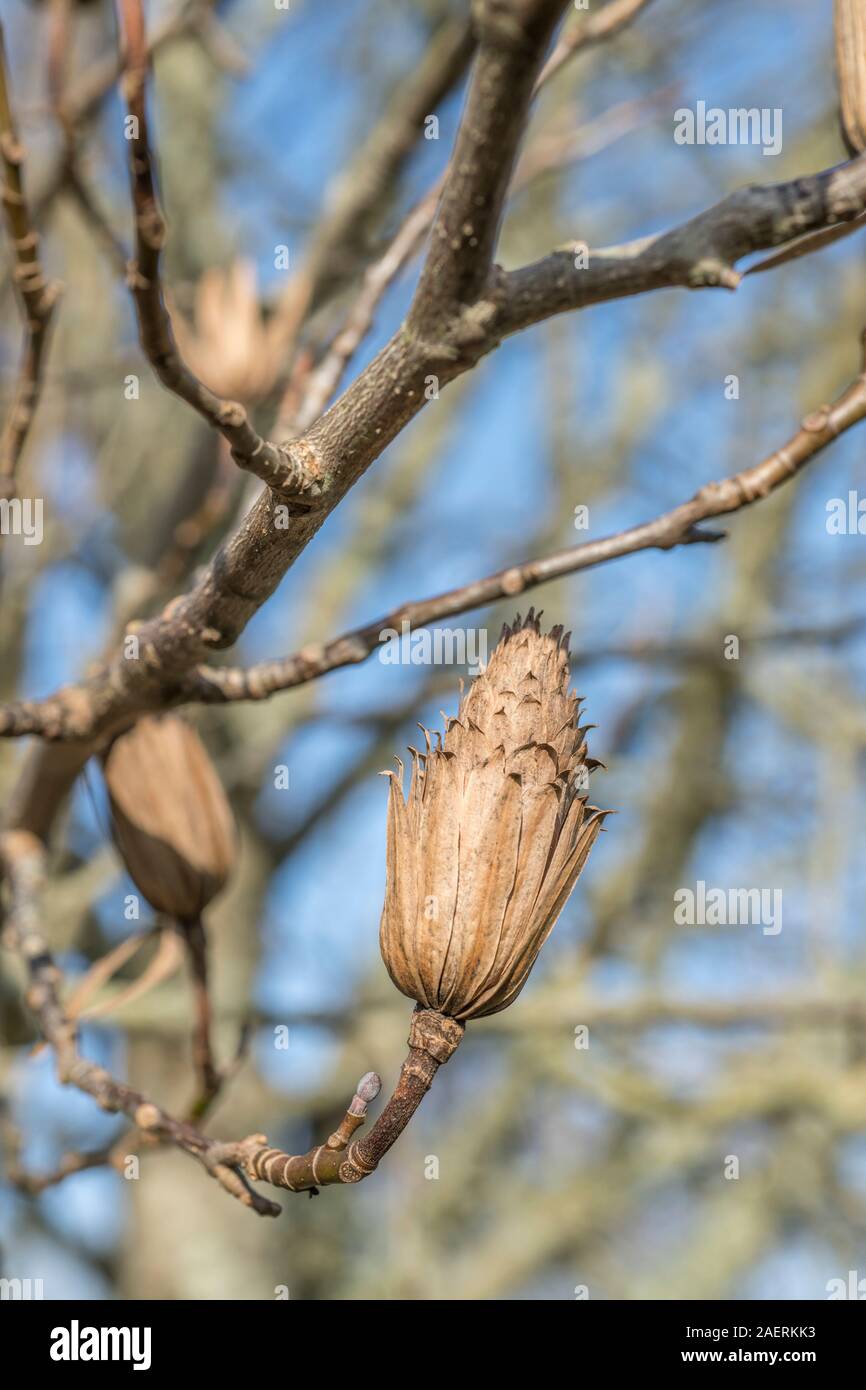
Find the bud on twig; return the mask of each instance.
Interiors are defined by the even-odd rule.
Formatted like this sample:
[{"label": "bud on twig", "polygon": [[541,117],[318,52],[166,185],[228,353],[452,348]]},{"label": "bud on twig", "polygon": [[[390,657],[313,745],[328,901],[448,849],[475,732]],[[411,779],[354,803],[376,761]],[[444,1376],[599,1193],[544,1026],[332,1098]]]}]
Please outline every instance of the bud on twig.
[{"label": "bud on twig", "polygon": [[399,778],[393,773],[389,801],[386,893],[380,932],[381,951],[388,970],[397,988],[423,1006],[462,1021],[498,1012],[515,1000],[580,873],[607,813],[585,804],[589,773],[599,763],[588,757],[577,696],[569,690],[568,638],[559,627],[544,635],[531,609],[525,622],[506,627],[485,671],[473,682],[454,719],[446,720],[446,735],[423,753],[416,753],[407,802]]}]

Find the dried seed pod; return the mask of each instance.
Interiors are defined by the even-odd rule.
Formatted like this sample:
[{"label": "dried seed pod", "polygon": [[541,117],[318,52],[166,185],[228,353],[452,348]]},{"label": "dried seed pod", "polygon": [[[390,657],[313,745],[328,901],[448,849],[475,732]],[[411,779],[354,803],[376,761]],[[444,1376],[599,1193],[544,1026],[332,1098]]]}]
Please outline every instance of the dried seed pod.
[{"label": "dried seed pod", "polygon": [[862,153],[866,147],[866,0],[835,0],[834,12],[836,49],[837,78],[839,89],[841,122],[849,149],[852,154]]},{"label": "dried seed pod", "polygon": [[284,331],[277,315],[266,321],[261,313],[261,295],[257,289],[255,265],[250,261],[238,259],[225,268],[211,267],[205,270],[197,283],[194,299],[194,321],[190,324],[172,307],[172,317],[180,350],[193,371],[218,395],[248,404],[267,395],[279,375],[285,352]]},{"label": "dried seed pod", "polygon": [[499,1012],[516,998],[578,877],[607,813],[585,804],[588,774],[599,763],[587,756],[585,729],[578,726],[580,700],[569,690],[568,638],[559,627],[543,635],[531,609],[526,621],[505,629],[484,673],[478,676],[461,702],[457,718],[446,721],[446,734],[423,754],[416,754],[407,802],[400,781],[393,773],[389,800],[386,894],[379,937],[383,958],[396,987],[423,1006],[461,1020]]},{"label": "dried seed pod", "polygon": [[110,801],[114,839],[129,873],[139,890],[155,909],[183,923],[195,923],[209,903],[223,888],[236,860],[236,832],[232,813],[212,762],[196,732],[179,717],[170,715],[141,718],[131,729],[115,738],[103,758],[103,770]]}]

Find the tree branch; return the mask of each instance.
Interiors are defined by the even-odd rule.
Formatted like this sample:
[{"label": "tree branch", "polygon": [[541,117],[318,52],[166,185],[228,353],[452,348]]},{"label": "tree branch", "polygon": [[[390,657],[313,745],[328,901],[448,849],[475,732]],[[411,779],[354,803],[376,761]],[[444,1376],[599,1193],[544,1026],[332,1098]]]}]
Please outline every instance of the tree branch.
[{"label": "tree branch", "polygon": [[[65,1012],[60,996],[61,976],[39,927],[39,904],[44,877],[45,847],[37,837],[22,831],[6,831],[0,838],[0,860],[9,892],[3,943],[26,963],[30,982],[26,1001],[36,1015],[45,1038],[55,1050],[58,1078],[91,1096],[104,1111],[126,1114],[148,1137],[170,1143],[197,1159],[228,1193],[261,1215],[279,1215],[281,1208],[252,1189],[247,1179],[257,1179],[296,1193],[335,1183],[355,1184],[373,1172],[411,1120],[440,1066],[449,1060],[464,1035],[464,1024],[417,1005],[410,1024],[409,1052],[390,1100],[365,1140],[352,1139],[364,1122],[368,1103],[378,1095],[382,1083],[374,1072],[365,1074],[339,1127],[326,1142],[301,1155],[290,1155],[270,1147],[264,1134],[227,1142],[208,1137],[189,1123],[178,1121],[137,1090],[115,1079],[106,1069],[82,1057],[78,1050],[75,1023]],[[48,1182],[107,1160],[110,1149],[104,1155],[78,1159],[72,1156]]]},{"label": "tree branch", "polygon": [[[643,242],[597,254],[587,270],[576,272],[565,252],[509,275],[492,272],[481,299],[460,309],[450,324],[438,323],[438,311],[423,302],[415,321],[434,328],[433,342],[406,323],[329,410],[291,448],[321,480],[321,492],[305,510],[283,507],[273,492],[265,493],[203,572],[191,593],[170,603],[160,615],[129,630],[137,644],[134,659],[124,650],[90,679],[38,703],[24,702],[0,711],[0,735],[40,734],[47,738],[98,742],[145,712],[183,702],[197,678],[192,672],[214,652],[231,646],[345,494],[423,406],[431,371],[444,386],[496,347],[502,336],[561,308],[675,284],[706,285],[723,280],[726,261],[801,235],[825,218],[828,225],[857,216],[866,204],[866,155],[850,164],[787,184],[742,190],[678,229]],[[473,89],[487,81],[486,100],[506,106],[513,102],[515,81],[529,100],[526,50],[519,42],[510,48],[495,25],[483,32],[458,146],[469,159],[470,135],[484,136],[483,100]],[[478,248],[459,241],[448,264],[447,246],[437,249],[452,288],[462,291],[481,274],[476,256],[497,216],[505,172],[476,157],[487,191]],[[448,181],[458,169],[456,191],[443,194],[443,225],[449,225],[469,194],[455,158]],[[613,547],[646,548],[654,531],[639,528]],[[833,436],[812,430],[808,438],[817,449]],[[550,22],[550,0],[530,9]],[[513,8],[526,34],[526,1]],[[730,509],[713,496],[707,516]],[[597,542],[580,563],[602,559]]]},{"label": "tree branch", "polygon": [[[610,536],[580,544],[540,559],[516,565],[422,601],[404,603],[386,616],[324,644],[309,646],[287,658],[261,663],[249,669],[200,666],[163,689],[159,707],[166,708],[188,702],[213,703],[261,699],[312,680],[340,667],[360,663],[376,650],[386,630],[399,630],[404,622],[415,628],[506,598],[512,598],[547,581],[647,549],[669,550],[682,545],[715,542],[724,534],[700,529],[703,522],[740,510],[765,497],[789,480],[839,435],[866,417],[866,365],[838,399],[806,416],[797,432],[781,447],[743,472],[704,486],[691,499],[649,521]],[[0,737],[38,734],[47,739],[90,740],[102,733],[111,714],[111,688],[102,673],[78,686],[66,687],[45,700],[17,702],[0,708]]]},{"label": "tree branch", "polygon": [[38,1019],[43,1035],[55,1051],[58,1077],[62,1084],[71,1084],[92,1097],[103,1111],[126,1114],[140,1130],[173,1144],[197,1159],[233,1196],[262,1215],[278,1215],[281,1209],[255,1192],[238,1172],[225,1166],[211,1155],[216,1143],[190,1126],[176,1120],[132,1087],[114,1079],[104,1068],[83,1058],[78,1051],[75,1023],[66,1016],[60,997],[61,976],[39,927],[39,902],[44,878],[45,848],[37,838],[24,831],[6,831],[0,839],[0,857],[9,897],[2,943],[25,961],[30,981],[26,1001]]},{"label": "tree branch", "polygon": [[163,385],[191,406],[229,441],[235,463],[297,502],[317,493],[320,484],[315,470],[300,446],[272,444],[257,433],[241,403],[221,399],[200,382],[184,361],[178,349],[164,299],[160,275],[161,252],[166,238],[166,227],[156,194],[153,158],[146,111],[145,86],[148,58],[141,0],[118,0],[119,16],[126,43],[124,88],[129,116],[127,131],[131,189],[135,222],[135,259],[129,266],[129,283],[136,309],[141,347]]},{"label": "tree branch", "polygon": [[[439,180],[412,208],[383,254],[366,269],[358,292],[339,331],[305,381],[300,406],[284,405],[287,432],[301,432],[309,428],[327,407],[349,363],[372,326],[379,304],[394,280],[420,250],[435,215],[444,178]],[[509,201],[523,191],[539,175],[595,153],[630,130],[663,96],[670,97],[671,87],[649,96],[617,104],[586,124],[557,137],[540,136],[517,162],[508,192]],[[286,394],[286,402],[292,402],[297,393],[293,379]]]},{"label": "tree branch", "polygon": [[714,542],[722,538],[720,532],[701,530],[701,523],[748,507],[784,484],[839,435],[866,417],[866,357],[862,372],[836,400],[809,415],[789,441],[757,464],[722,481],[706,484],[693,498],[650,521],[598,540],[586,542],[534,561],[519,564],[425,600],[404,603],[383,618],[318,647],[308,647],[292,656],[247,668],[198,668],[186,685],[191,699],[209,702],[261,699],[311,680],[337,668],[361,662],[380,646],[384,632],[399,630],[404,622],[414,629],[522,593],[554,579],[648,549],[668,550],[687,544]]},{"label": "tree branch", "polygon": [[466,71],[475,47],[475,35],[468,19],[447,18],[430,39],[416,68],[400,82],[381,118],[358,149],[348,170],[339,178],[322,223],[315,230],[302,272],[310,304],[315,308],[326,279],[342,278],[346,261],[356,258],[374,212],[379,214],[395,178],[414,147],[426,119],[434,111]]},{"label": "tree branch", "polygon": [[582,15],[562,36],[549,57],[538,79],[539,86],[553,77],[570,59],[573,55],[613,36],[629,25],[649,4],[651,0],[611,0],[596,12]]},{"label": "tree branch", "polygon": [[[258,1193],[249,1184],[248,1177],[291,1191],[314,1191],[321,1185],[358,1182],[373,1172],[411,1120],[440,1065],[449,1059],[463,1037],[464,1024],[417,1006],[411,1020],[408,1053],[393,1094],[366,1139],[354,1142],[353,1136],[365,1121],[367,1106],[379,1093],[381,1081],[372,1071],[363,1076],[343,1120],[327,1141],[303,1155],[289,1155],[270,1147],[264,1134],[227,1142],[208,1137],[189,1123],[177,1120],[137,1090],[115,1079],[106,1069],[82,1057],[78,1050],[75,1023],[65,1012],[60,996],[61,976],[39,927],[39,905],[44,878],[45,848],[38,838],[24,831],[6,831],[0,838],[0,860],[9,895],[2,943],[23,958],[30,976],[26,1002],[36,1015],[45,1038],[55,1050],[58,1078],[91,1096],[104,1111],[128,1115],[137,1128],[152,1139],[172,1144],[196,1159],[228,1193],[260,1215],[277,1216],[281,1208]],[[112,1149],[99,1156],[71,1157],[42,1186],[108,1159]],[[21,1186],[29,1187],[28,1181],[19,1175]]]},{"label": "tree branch", "polygon": [[12,108],[3,27],[0,22],[0,157],[3,174],[2,200],[7,228],[15,262],[14,277],[24,325],[24,338],[16,395],[0,439],[0,496],[10,498],[15,495],[15,475],[19,459],[32,424],[40,395],[43,363],[52,313],[59,294],[59,286],[46,282],[39,258],[39,237],[32,223],[25,198],[22,171],[24,152],[19,140]]},{"label": "tree branch", "polygon": [[[806,235],[836,229],[837,224],[856,223],[866,210],[866,155],[851,162],[782,184],[747,186],[672,231],[626,244],[588,252],[588,264],[575,263],[581,242],[559,249],[540,260],[504,275],[501,285],[502,309],[496,325],[502,335],[515,333],[552,315],[665,287],[737,289],[742,277],[735,264],[745,256],[794,242],[802,255],[836,236],[803,244]],[[790,257],[776,256],[775,265]]]},{"label": "tree branch", "polygon": [[[355,1184],[371,1174],[408,1125],[430,1086],[439,1066],[448,1061],[464,1036],[464,1024],[418,1005],[412,1015],[409,1038],[409,1051],[393,1094],[367,1136],[359,1141],[347,1143],[359,1123],[351,1106],[341,1127],[327,1142],[303,1155],[289,1155],[262,1144],[261,1136],[254,1136],[239,1143],[222,1146],[218,1153],[222,1161],[242,1166],[249,1177],[267,1181],[273,1185],[297,1192],[337,1183]],[[378,1092],[378,1077],[371,1073],[360,1082],[358,1099],[365,1100],[364,1085],[371,1078]]]},{"label": "tree branch", "polygon": [[[432,227],[430,245],[409,317],[410,332],[434,340],[443,328],[449,331],[441,350],[450,357],[460,346],[450,339],[466,308],[476,305],[489,276],[508,185],[536,82],[540,57],[563,10],[563,0],[479,0],[472,9],[480,42],[467,102],[452,155],[440,205]],[[471,334],[474,325],[467,323],[464,329]]]}]

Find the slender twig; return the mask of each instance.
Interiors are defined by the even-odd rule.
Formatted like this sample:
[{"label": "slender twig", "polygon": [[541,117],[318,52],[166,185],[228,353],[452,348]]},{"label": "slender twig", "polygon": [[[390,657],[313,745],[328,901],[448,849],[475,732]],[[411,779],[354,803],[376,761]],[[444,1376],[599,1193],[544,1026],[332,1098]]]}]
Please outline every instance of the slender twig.
[{"label": "slender twig", "polygon": [[[209,1113],[228,1084],[236,1075],[246,1060],[252,1038],[252,1019],[248,1014],[242,1021],[234,1053],[229,1063],[220,1067],[211,1086],[199,1090],[188,1111],[186,1117],[189,1122],[200,1124]],[[208,1014],[207,1023],[210,1028],[212,1010],[208,998]]]},{"label": "slender twig", "polygon": [[834,8],[835,51],[837,80],[840,102],[840,121],[843,137],[850,152],[863,152],[866,147],[866,11],[861,0],[835,0]]},{"label": "slender twig", "polygon": [[[390,632],[400,632],[404,623],[416,628],[507,598],[512,598],[551,580],[648,549],[670,550],[683,545],[717,542],[724,533],[701,528],[703,523],[750,506],[786,483],[842,433],[866,418],[866,367],[835,401],[810,413],[790,440],[758,463],[723,480],[706,484],[689,500],[645,523],[538,559],[518,564],[424,600],[404,603],[377,620],[326,643],[309,645],[293,655],[247,668],[198,666],[163,692],[161,707],[166,708],[188,702],[214,703],[261,699],[321,677],[329,671],[364,661]],[[0,708],[0,736],[13,737],[36,733],[48,738],[92,740],[103,712],[100,699],[105,677],[101,675],[82,685],[62,690],[44,700],[17,702]]]},{"label": "slender twig", "polygon": [[[274,315],[274,332],[287,354],[306,314],[317,307],[325,292],[341,284],[354,270],[374,222],[380,218],[396,179],[417,142],[424,123],[463,76],[475,48],[475,36],[469,18],[446,18],[428,42],[418,64],[397,86],[384,111],[325,200],[326,209],[312,233],[304,261],[281,296]],[[297,431],[282,423],[291,421],[289,403],[293,394],[291,385],[280,409],[275,433],[278,438]],[[425,219],[425,230],[429,229],[436,203],[435,195]],[[294,378],[302,365],[298,361]]]},{"label": "slender twig", "polygon": [[233,1196],[262,1215],[278,1215],[280,1208],[253,1190],[239,1172],[225,1167],[210,1156],[215,1143],[191,1126],[179,1122],[137,1090],[115,1079],[106,1069],[82,1057],[78,1050],[76,1024],[65,1013],[60,997],[61,975],[40,929],[39,906],[44,875],[45,849],[38,837],[23,831],[8,831],[0,839],[0,860],[8,887],[9,899],[2,943],[22,958],[30,975],[26,1001],[38,1019],[43,1035],[54,1049],[59,1080],[89,1094],[105,1112],[126,1114],[139,1129],[174,1144],[197,1159]]},{"label": "slender twig", "polygon": [[548,81],[576,54],[594,45],[609,39],[626,27],[646,8],[651,0],[610,0],[604,7],[590,14],[584,14],[565,31],[553,50],[538,79],[538,87]]},{"label": "slender twig", "polygon": [[[397,276],[419,250],[436,217],[445,182],[456,182],[451,170],[462,155],[456,150],[448,169],[437,179],[407,214],[385,251],[365,272],[359,292],[344,322],[314,372],[309,376],[301,406],[294,411],[291,404],[296,393],[296,382],[291,381],[280,409],[280,424],[276,433],[306,430],[321,414],[337,387],[345,369],[371,327],[378,307],[384,295]],[[482,129],[471,125],[473,118],[471,110],[467,118],[467,144],[482,151],[487,138]],[[482,71],[474,88],[479,95],[479,106],[484,107],[481,91],[486,80]],[[473,212],[477,213],[483,204],[484,194],[478,193]],[[470,239],[477,244],[468,248],[474,253],[478,248],[474,230]],[[413,95],[413,110],[422,111]],[[431,281],[439,272],[430,270]],[[442,238],[448,236],[443,223]],[[534,95],[540,87],[541,82],[535,84]]]},{"label": "slender twig", "polygon": [[52,313],[59,294],[59,287],[46,281],[39,257],[39,238],[31,220],[25,197],[22,169],[24,153],[19,140],[11,102],[3,27],[0,23],[0,158],[3,176],[2,199],[8,233],[15,261],[14,277],[24,324],[24,338],[16,396],[0,438],[0,496],[14,497],[17,465],[33,421],[40,394],[43,365]]},{"label": "slender twig", "polygon": [[[406,1126],[440,1065],[452,1054],[463,1034],[463,1025],[427,1010],[415,1013],[410,1032],[410,1051],[394,1093],[365,1143],[349,1141],[365,1120],[367,1104],[378,1095],[381,1084],[376,1073],[364,1074],[341,1124],[325,1143],[300,1156],[285,1155],[269,1146],[264,1135],[253,1135],[241,1141],[223,1142],[205,1135],[191,1124],[174,1118],[142,1093],[113,1077],[106,1069],[82,1057],[78,1049],[76,1024],[65,1012],[60,996],[62,973],[54,961],[40,927],[40,903],[45,871],[46,848],[37,836],[17,829],[0,835],[0,863],[8,890],[2,944],[20,956],[28,971],[27,1003],[37,1017],[44,1038],[54,1049],[59,1080],[89,1094],[105,1112],[126,1114],[145,1137],[174,1145],[195,1158],[228,1193],[260,1215],[277,1216],[281,1209],[250,1186],[248,1176],[294,1191],[313,1189],[321,1183],[353,1183],[370,1174]],[[100,1162],[99,1157],[69,1161],[69,1173]]]},{"label": "slender twig", "polygon": [[610,146],[661,110],[669,107],[679,88],[672,84],[643,96],[618,102],[583,124],[576,125],[563,123],[564,127],[540,134],[528,147],[517,163],[509,193],[511,199],[524,191],[543,175],[596,155]]},{"label": "slender twig", "polygon": [[[322,414],[335,392],[349,364],[374,323],[376,312],[391,284],[421,249],[432,222],[444,181],[443,175],[414,206],[383,254],[365,270],[360,289],[342,325],[313,371],[308,373],[300,406],[294,406],[295,381],[290,382],[280,411],[281,419],[275,434],[303,432]],[[619,103],[594,120],[557,138],[539,137],[517,164],[509,191],[510,199],[524,191],[539,175],[595,153],[625,134],[669,92],[670,88],[645,98]]]},{"label": "slender twig", "polygon": [[781,250],[761,259],[747,268],[743,275],[751,275],[767,271],[815,252],[866,227],[866,213],[862,213],[850,221],[818,230],[795,240]]},{"label": "slender twig", "polygon": [[[562,0],[536,0],[531,4],[509,7],[492,4],[478,5],[475,10],[479,47],[464,111],[432,229],[430,242],[408,318],[410,334],[429,341],[435,355],[446,361],[473,357],[473,347],[486,335],[474,310],[488,283],[504,204],[538,73],[539,59],[563,11]],[[502,93],[502,100],[491,101],[492,92]]]},{"label": "slender twig", "polygon": [[52,112],[60,124],[68,153],[74,145],[74,127],[67,118],[64,103],[67,69],[72,43],[72,23],[74,15],[74,0],[49,0],[47,47],[47,85]]},{"label": "slender twig", "polygon": [[[773,1030],[793,1028],[866,1028],[866,1003],[854,982],[848,991],[834,996],[827,992],[799,993],[791,996],[757,995],[739,999],[678,998],[652,994],[609,1000],[583,995],[578,988],[552,985],[523,998],[519,1011],[505,1010],[485,1018],[485,1029],[508,1034],[572,1029],[577,1022],[590,1027],[628,1031],[667,1025],[723,1029],[740,1027]],[[256,1020],[263,1025],[279,1023],[297,1027],[325,1028],[339,1036],[352,1035],[353,1018],[343,1010],[306,1010],[279,1014],[279,1020],[266,1014]],[[383,1005],[377,1016],[390,1027],[402,1003]]]},{"label": "slender twig", "polygon": [[80,133],[67,99],[67,66],[73,40],[72,26],[77,13],[73,0],[50,0],[47,66],[47,84],[52,112],[61,135],[62,149],[58,187],[68,193],[115,270],[124,279],[130,256],[89,189],[81,168],[80,153]]},{"label": "slender twig", "polygon": [[[866,158],[784,184],[747,187],[669,233],[592,254],[589,266],[576,270],[572,253],[563,251],[509,274],[491,268],[479,299],[454,309],[453,317],[440,319],[455,289],[462,293],[476,283],[508,178],[516,144],[511,122],[506,140],[496,140],[492,115],[476,110],[481,102],[508,109],[515,130],[523,124],[530,94],[526,50],[534,48],[537,64],[553,8],[547,0],[512,0],[512,4],[481,7],[501,20],[513,40],[515,22],[525,41],[514,48],[494,21],[482,33],[457,149],[468,156],[451,162],[430,255],[450,265],[441,296],[425,271],[409,319],[345,392],[291,449],[312,460],[324,482],[315,512],[282,507],[273,492],[261,495],[240,527],[203,570],[192,590],[136,629],[141,659],[131,662],[121,650],[87,681],[59,692],[40,705],[25,703],[0,710],[0,735],[39,733],[48,738],[98,741],[146,711],[183,702],[193,672],[216,651],[230,647],[346,493],[425,404],[431,372],[443,387],[495,349],[502,337],[554,313],[667,286],[733,285],[740,278],[734,263],[743,256],[782,245],[821,227],[855,219],[866,207]],[[471,194],[468,168],[479,170],[478,197],[484,199],[483,219],[469,218],[451,250],[442,238]],[[640,537],[629,536],[627,549],[640,548]],[[826,442],[820,431],[811,432],[812,441]],[[473,247],[475,229],[484,233]]]},{"label": "slender twig", "polygon": [[400,273],[420,248],[432,222],[442,185],[441,179],[411,210],[384,253],[365,271],[359,291],[342,326],[314,370],[308,375],[300,406],[294,406],[295,381],[290,382],[282,403],[276,433],[299,433],[309,428],[321,415],[335,392],[345,371],[373,324],[376,312],[385,294]]},{"label": "slender twig", "polygon": [[[63,89],[62,120],[65,136],[61,152],[50,174],[33,200],[33,208],[37,221],[42,218],[52,201],[67,186],[69,145],[72,141],[77,147],[89,123],[97,117],[104,102],[111,92],[123,70],[122,60],[116,51],[110,51],[95,60],[76,81]],[[163,19],[154,25],[148,44],[149,59],[174,42],[197,30],[200,8],[209,9],[208,0],[179,0],[177,7]],[[65,67],[65,63],[58,62],[56,44],[54,60],[55,68]]]},{"label": "slender twig", "polygon": [[222,1076],[215,1060],[211,1037],[212,1017],[208,973],[208,944],[203,923],[199,920],[182,925],[193,985],[195,1020],[192,1041],[193,1062],[198,1084],[198,1093],[190,1113],[190,1119],[198,1119],[207,1111],[221,1089]]},{"label": "slender twig", "polygon": [[367,1101],[378,1092],[379,1079],[373,1072],[363,1079],[341,1127],[323,1144],[302,1155],[291,1155],[266,1147],[259,1136],[219,1147],[218,1156],[222,1161],[241,1165],[249,1176],[297,1193],[336,1183],[355,1184],[371,1174],[408,1125],[429,1088],[440,1065],[448,1061],[464,1036],[464,1024],[433,1011],[416,1006],[410,1026],[409,1049],[394,1092],[365,1139],[348,1143],[362,1118]]},{"label": "slender twig", "polygon": [[837,436],[866,417],[866,368],[833,403],[808,415],[795,435],[762,461],[722,481],[705,485],[693,498],[647,522],[598,540],[586,542],[537,560],[513,566],[425,600],[404,603],[384,617],[318,647],[312,646],[284,659],[262,663],[251,668],[198,668],[186,688],[193,699],[209,701],[258,700],[316,678],[331,670],[364,661],[390,632],[400,632],[404,623],[415,629],[505,598],[511,598],[551,580],[648,549],[669,550],[683,545],[719,541],[721,533],[701,529],[702,523],[754,504],[788,481]]},{"label": "slender twig", "polygon": [[131,188],[135,226],[135,258],[129,267],[129,284],[135,305],[142,348],[162,384],[192,407],[228,440],[236,464],[296,501],[315,496],[319,489],[319,477],[300,445],[275,445],[258,434],[241,403],[221,399],[201,382],[184,362],[176,344],[162,289],[160,263],[167,230],[157,197],[154,164],[145,101],[148,55],[141,0],[118,0],[119,15],[126,46],[123,87],[129,115],[127,130]]},{"label": "slender twig", "polygon": [[[122,56],[115,51],[110,51],[95,60],[76,82],[65,98],[67,117],[78,128],[96,115],[122,73],[124,65]],[[206,0],[201,4],[187,0],[179,0],[173,10],[154,25],[147,43],[147,57],[150,62],[160,51],[195,31],[201,10],[209,8]]]},{"label": "slender twig", "polygon": [[814,233],[857,221],[866,211],[866,155],[851,161],[789,183],[744,186],[717,204],[670,231],[617,246],[595,249],[581,242],[568,243],[539,260],[504,275],[499,290],[504,304],[498,324],[503,334],[515,333],[552,315],[653,290],[672,287],[737,289],[744,277],[736,263],[752,254],[794,244],[804,253],[818,248],[824,242],[804,243]]},{"label": "slender twig", "polygon": [[8,1167],[8,1179],[18,1190],[30,1196],[37,1196],[49,1188],[80,1172],[112,1165],[114,1146],[89,1152],[71,1151],[62,1155],[54,1169],[44,1173],[29,1173],[20,1163],[17,1154],[10,1155]]}]

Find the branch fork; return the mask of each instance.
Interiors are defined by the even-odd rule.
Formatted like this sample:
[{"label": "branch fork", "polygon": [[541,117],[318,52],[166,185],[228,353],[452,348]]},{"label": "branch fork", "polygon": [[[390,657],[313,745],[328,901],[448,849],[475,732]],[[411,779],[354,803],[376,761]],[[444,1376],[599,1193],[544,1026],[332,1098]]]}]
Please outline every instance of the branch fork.
[{"label": "branch fork", "polygon": [[258,1134],[220,1148],[219,1162],[241,1167],[248,1177],[296,1192],[305,1191],[315,1192],[323,1185],[357,1183],[371,1174],[408,1125],[439,1069],[453,1054],[463,1037],[464,1025],[451,1017],[418,1006],[412,1016],[408,1041],[409,1051],[393,1094],[370,1132],[363,1139],[350,1142],[352,1136],[364,1121],[367,1105],[378,1093],[381,1083],[376,1073],[365,1074],[341,1124],[327,1142],[302,1155],[290,1155],[267,1146],[266,1138]]}]

